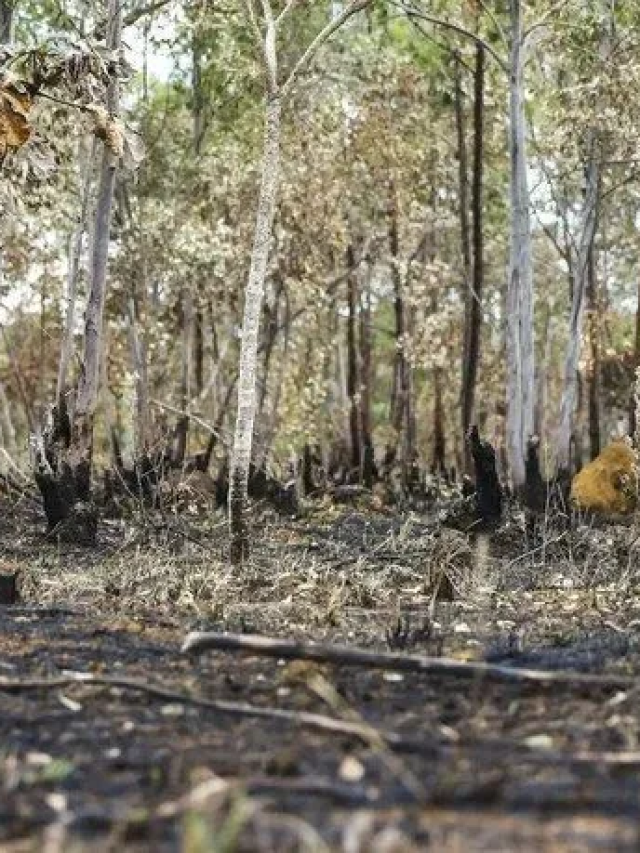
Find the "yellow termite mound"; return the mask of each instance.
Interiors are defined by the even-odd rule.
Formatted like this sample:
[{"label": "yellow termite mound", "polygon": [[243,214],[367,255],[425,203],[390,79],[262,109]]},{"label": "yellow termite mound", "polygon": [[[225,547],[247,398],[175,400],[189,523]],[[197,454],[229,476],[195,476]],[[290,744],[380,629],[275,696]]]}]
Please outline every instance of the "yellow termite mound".
[{"label": "yellow termite mound", "polygon": [[599,513],[628,514],[636,508],[638,501],[638,457],[628,438],[622,438],[611,443],[591,462],[584,467],[572,480],[571,497],[572,501],[577,508]]}]

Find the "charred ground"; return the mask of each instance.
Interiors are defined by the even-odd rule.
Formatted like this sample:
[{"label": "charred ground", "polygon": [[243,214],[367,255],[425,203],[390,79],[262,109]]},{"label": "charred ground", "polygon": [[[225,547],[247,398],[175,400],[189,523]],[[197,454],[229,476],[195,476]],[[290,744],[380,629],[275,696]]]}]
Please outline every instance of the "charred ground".
[{"label": "charred ground", "polygon": [[[640,668],[639,531],[632,525],[542,521],[533,543],[524,518],[512,510],[498,530],[479,533],[451,528],[451,499],[422,513],[388,511],[359,496],[355,503],[310,502],[303,517],[286,521],[267,510],[254,517],[258,543],[249,566],[231,571],[224,558],[226,531],[222,514],[154,514],[104,522],[96,550],[56,544],[43,539],[44,520],[36,502],[4,500],[2,518],[3,572],[19,571],[20,603],[0,609],[1,849],[303,850],[637,850],[640,809],[640,714],[637,701]],[[610,675],[611,682],[586,688],[567,679],[551,688],[528,683],[293,662],[219,652],[190,658],[179,651],[186,634],[193,629],[252,633],[526,668]],[[309,722],[306,713],[370,727],[368,736],[322,731]],[[252,716],[256,709],[293,711],[288,719]],[[393,747],[381,734],[396,734]]]}]

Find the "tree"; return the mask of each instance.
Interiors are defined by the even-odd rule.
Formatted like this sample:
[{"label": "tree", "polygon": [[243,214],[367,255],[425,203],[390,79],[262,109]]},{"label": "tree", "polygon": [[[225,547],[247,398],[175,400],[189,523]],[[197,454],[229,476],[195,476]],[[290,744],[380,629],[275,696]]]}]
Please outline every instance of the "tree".
[{"label": "tree", "polygon": [[258,199],[254,237],[249,273],[245,294],[238,385],[238,404],[229,482],[229,523],[231,540],[230,555],[231,562],[236,565],[241,564],[249,554],[249,536],[247,520],[248,502],[248,484],[256,406],[256,383],[258,336],[272,229],[277,200],[280,166],[281,110],[298,74],[309,62],[323,43],[350,17],[367,6],[371,0],[353,0],[320,32],[303,53],[283,83],[279,81],[277,35],[295,3],[290,0],[277,18],[274,14],[270,0],[261,0],[262,16],[258,14],[252,0],[247,0],[247,11],[257,43],[261,48],[266,85],[264,146],[261,171],[262,175]]},{"label": "tree", "polygon": [[[103,346],[103,321],[106,293],[108,253],[117,159],[113,140],[104,139],[89,256],[89,293],[85,315],[83,365],[77,385],[75,400],[70,408],[62,396],[53,411],[53,420],[45,440],[45,452],[40,459],[37,481],[42,492],[49,526],[68,538],[90,543],[94,541],[97,528],[97,508],[91,504],[91,480],[94,434],[94,418],[100,383]],[[122,30],[122,10],[120,0],[106,0],[105,10],[107,18],[106,48],[114,53],[120,50]],[[113,68],[108,82],[106,110],[111,122],[119,115],[119,84],[117,68]],[[105,122],[105,134],[110,133]]]},{"label": "tree", "polygon": [[533,270],[531,235],[530,202],[527,171],[526,136],[526,120],[524,100],[524,75],[526,36],[523,29],[521,0],[511,0],[509,71],[509,116],[510,202],[510,247],[506,310],[507,340],[507,364],[506,437],[507,454],[513,487],[520,491],[525,484],[525,458],[528,439],[533,433],[534,407]]}]

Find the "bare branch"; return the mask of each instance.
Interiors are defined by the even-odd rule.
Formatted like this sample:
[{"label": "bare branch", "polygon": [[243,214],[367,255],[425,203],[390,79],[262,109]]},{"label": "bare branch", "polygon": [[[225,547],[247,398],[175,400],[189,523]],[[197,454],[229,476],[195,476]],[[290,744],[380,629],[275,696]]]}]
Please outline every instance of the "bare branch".
[{"label": "bare branch", "polygon": [[561,686],[576,690],[600,688],[607,690],[629,689],[639,685],[638,679],[620,675],[596,675],[572,672],[533,670],[483,662],[466,662],[450,659],[392,653],[377,653],[369,650],[340,645],[298,642],[253,635],[238,635],[209,632],[195,632],[188,635],[182,647],[182,653],[198,654],[211,649],[244,652],[256,655],[286,659],[310,660],[348,666],[361,666],[387,670],[419,672],[435,675],[466,678],[484,678],[499,682],[509,682],[541,687]]},{"label": "bare branch", "polygon": [[276,19],[275,24],[277,30],[286,18],[290,12],[299,1],[300,0],[287,0],[287,3],[285,7]]},{"label": "bare branch", "polygon": [[311,60],[323,44],[351,17],[358,12],[366,8],[373,0],[351,0],[348,6],[327,25],[314,39],[300,58],[284,83],[281,92],[283,98],[287,96],[291,89],[299,73]]},{"label": "bare branch", "polygon": [[409,19],[413,18],[417,18],[452,31],[467,38],[480,45],[492,56],[502,70],[506,73],[508,69],[507,63],[487,41],[471,31],[458,24],[437,17],[424,12],[417,8],[408,6],[403,2],[396,2],[396,0],[390,0],[390,3],[403,11]]},{"label": "bare branch", "polygon": [[261,0],[266,27],[264,42],[264,46],[265,68],[267,76],[268,88],[270,94],[275,96],[278,92],[278,78],[277,59],[276,36],[277,35],[276,24],[270,0]]},{"label": "bare branch", "polygon": [[162,9],[170,4],[173,0],[155,0],[157,1],[133,10],[123,18],[123,27],[129,27],[135,24],[143,17],[154,13]]},{"label": "bare branch", "polygon": [[539,20],[532,24],[529,28],[524,31],[522,41],[524,45],[527,41],[533,32],[544,27],[550,18],[557,13],[571,1],[569,0],[560,0],[544,13]]}]

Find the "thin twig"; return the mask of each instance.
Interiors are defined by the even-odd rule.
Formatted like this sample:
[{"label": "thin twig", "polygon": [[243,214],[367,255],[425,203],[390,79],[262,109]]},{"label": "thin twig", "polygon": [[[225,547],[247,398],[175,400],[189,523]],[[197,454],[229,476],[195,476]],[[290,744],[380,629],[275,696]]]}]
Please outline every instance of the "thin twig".
[{"label": "thin twig", "polygon": [[81,672],[67,672],[63,676],[50,679],[31,679],[21,680],[0,678],[0,692],[13,693],[41,690],[55,690],[76,685],[96,686],[142,693],[169,702],[193,706],[233,716],[276,720],[324,732],[357,737],[369,746],[374,741],[392,746],[399,745],[403,738],[395,733],[383,733],[368,724],[342,720],[316,713],[268,707],[263,707],[223,700],[210,700],[200,696],[190,695],[157,685],[125,677],[102,676]]},{"label": "thin twig", "polygon": [[263,656],[287,659],[298,659],[349,666],[359,666],[398,671],[420,672],[438,676],[448,676],[464,678],[484,678],[499,682],[517,683],[543,687],[558,686],[575,689],[599,688],[607,690],[629,689],[639,685],[638,679],[620,675],[597,675],[563,671],[535,670],[474,661],[470,662],[416,655],[407,655],[372,651],[340,645],[318,644],[276,639],[262,636],[223,634],[212,632],[194,632],[188,635],[182,647],[182,653],[197,654],[210,650],[237,651]]},{"label": "thin twig", "polygon": [[415,17],[442,28],[448,29],[471,40],[477,44],[480,44],[493,58],[505,73],[508,69],[507,64],[505,61],[487,41],[471,31],[460,25],[427,13],[421,10],[411,6],[407,6],[404,2],[396,2],[396,0],[391,0],[391,4],[404,12],[409,19]]},{"label": "thin twig", "polygon": [[358,12],[366,8],[371,2],[371,0],[351,0],[351,2],[316,36],[297,62],[284,83],[281,88],[281,95],[283,99],[288,95],[293,85],[298,74],[311,60],[323,44],[351,17]]}]

